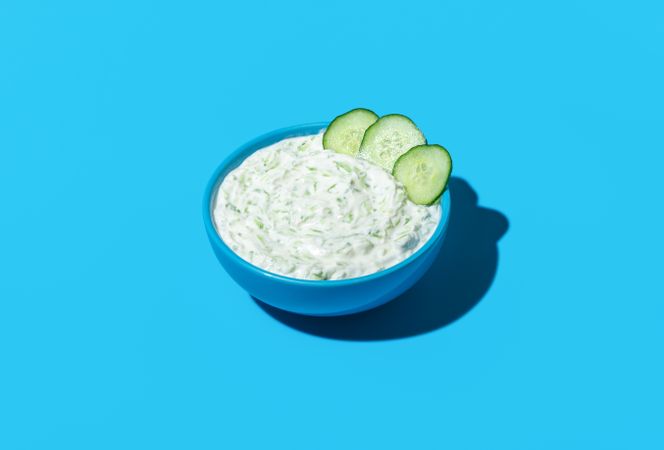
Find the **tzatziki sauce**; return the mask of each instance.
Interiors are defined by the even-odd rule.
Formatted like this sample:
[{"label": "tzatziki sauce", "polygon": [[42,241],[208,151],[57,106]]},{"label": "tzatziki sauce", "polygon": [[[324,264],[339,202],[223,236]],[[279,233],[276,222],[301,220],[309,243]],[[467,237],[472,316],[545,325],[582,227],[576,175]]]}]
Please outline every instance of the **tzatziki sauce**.
[{"label": "tzatziki sauce", "polygon": [[217,191],[212,205],[215,228],[226,245],[246,261],[270,272],[298,279],[329,280],[352,278],[374,273],[399,263],[416,251],[431,237],[441,217],[439,201],[430,206],[416,205],[408,199],[404,187],[390,173],[370,162],[322,148],[322,132],[316,135],[288,138],[254,152],[224,178]]}]

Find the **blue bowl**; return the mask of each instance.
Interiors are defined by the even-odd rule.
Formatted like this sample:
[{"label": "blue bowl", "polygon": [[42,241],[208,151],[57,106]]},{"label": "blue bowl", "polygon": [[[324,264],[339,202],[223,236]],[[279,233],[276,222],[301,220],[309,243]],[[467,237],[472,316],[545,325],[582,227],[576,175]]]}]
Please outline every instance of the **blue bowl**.
[{"label": "blue bowl", "polygon": [[244,159],[257,150],[287,138],[315,134],[326,127],[327,123],[315,123],[284,128],[263,135],[243,145],[226,158],[213,174],[205,190],[203,205],[203,217],[208,238],[219,261],[230,276],[252,296],[274,307],[294,313],[316,316],[330,316],[352,314],[379,306],[397,297],[416,283],[430,267],[440,251],[449,220],[451,201],[449,190],[445,191],[441,198],[442,208],[442,217],[431,238],[416,252],[400,263],[382,271],[357,278],[338,280],[300,280],[272,273],[251,264],[232,251],[219,236],[213,224],[212,215],[213,202],[217,188],[226,175],[241,164]]}]

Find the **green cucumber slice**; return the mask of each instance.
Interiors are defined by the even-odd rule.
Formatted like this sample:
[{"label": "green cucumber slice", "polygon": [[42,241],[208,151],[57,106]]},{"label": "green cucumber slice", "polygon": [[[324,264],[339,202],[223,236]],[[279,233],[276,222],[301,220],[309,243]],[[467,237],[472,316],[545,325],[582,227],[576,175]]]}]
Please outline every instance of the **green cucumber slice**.
[{"label": "green cucumber slice", "polygon": [[366,129],[378,120],[378,116],[374,112],[367,109],[359,108],[350,111],[335,118],[328,127],[323,136],[323,147],[337,152],[354,156],[357,154]]},{"label": "green cucumber slice", "polygon": [[396,161],[399,157],[413,147],[419,145],[426,144],[426,139],[422,133],[413,122],[408,117],[398,114],[391,114],[382,117],[367,129],[359,149],[358,157],[368,160],[378,165],[391,172]]},{"label": "green cucumber slice", "polygon": [[393,176],[404,185],[408,196],[415,204],[429,205],[435,202],[445,190],[452,168],[452,161],[448,151],[440,145],[419,145],[409,150],[398,159],[394,165]]}]

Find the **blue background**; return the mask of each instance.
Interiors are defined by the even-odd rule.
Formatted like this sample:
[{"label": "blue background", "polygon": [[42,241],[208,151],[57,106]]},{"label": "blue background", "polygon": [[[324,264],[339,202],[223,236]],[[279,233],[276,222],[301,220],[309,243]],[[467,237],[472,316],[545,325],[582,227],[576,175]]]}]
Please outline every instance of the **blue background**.
[{"label": "blue background", "polygon": [[[664,449],[664,332],[662,167],[664,163],[664,14],[657,2],[357,2],[162,2],[43,2],[3,0],[0,13],[0,449],[269,449]],[[413,292],[382,310],[337,322],[303,320],[264,310],[233,283],[217,263],[204,234],[200,205],[205,182],[225,155],[254,136],[284,126],[327,119],[356,106],[410,115],[431,141],[449,147],[454,158],[457,188],[466,205],[436,266],[455,272],[430,274]]]}]

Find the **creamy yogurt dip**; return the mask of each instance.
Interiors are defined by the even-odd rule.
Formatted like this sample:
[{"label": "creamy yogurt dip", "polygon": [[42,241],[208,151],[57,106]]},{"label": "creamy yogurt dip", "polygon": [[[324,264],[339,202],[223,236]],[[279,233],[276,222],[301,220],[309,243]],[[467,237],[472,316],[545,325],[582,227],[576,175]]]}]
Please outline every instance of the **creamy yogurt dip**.
[{"label": "creamy yogurt dip", "polygon": [[216,192],[213,208],[215,228],[225,243],[243,259],[268,271],[294,278],[319,280],[352,278],[374,273],[399,263],[416,251],[430,238],[441,217],[440,205],[425,206],[417,205],[408,200],[404,187],[388,172],[370,162],[323,149],[321,134],[286,139],[257,151],[243,161],[241,165],[226,176]]}]

